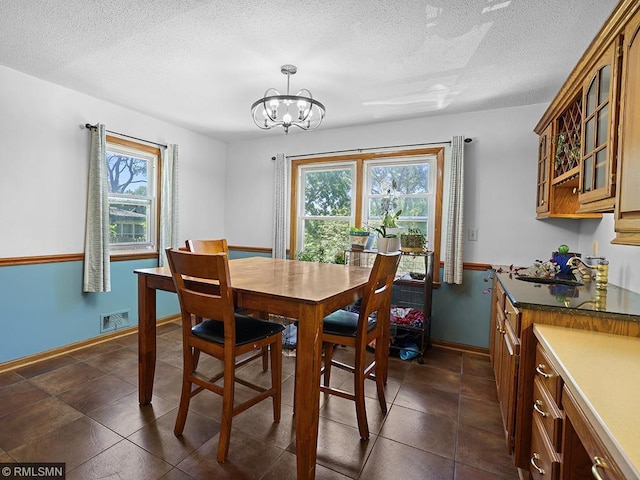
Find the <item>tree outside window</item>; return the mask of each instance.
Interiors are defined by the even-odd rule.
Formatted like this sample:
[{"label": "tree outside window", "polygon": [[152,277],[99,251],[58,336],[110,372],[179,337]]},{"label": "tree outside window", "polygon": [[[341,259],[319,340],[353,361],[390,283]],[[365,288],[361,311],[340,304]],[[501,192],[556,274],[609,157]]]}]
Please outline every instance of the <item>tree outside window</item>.
[{"label": "tree outside window", "polygon": [[291,255],[303,260],[339,263],[349,245],[348,236],[350,226],[373,228],[381,223],[385,211],[402,211],[397,221],[401,228],[419,230],[426,235],[428,243],[428,249],[434,251],[434,259],[439,265],[440,231],[442,200],[442,172],[444,160],[444,148],[433,148],[391,153],[377,153],[297,160],[292,160],[292,187],[294,191],[291,222],[292,228]]},{"label": "tree outside window", "polygon": [[110,247],[115,250],[155,250],[157,242],[156,234],[157,204],[156,192],[157,178],[156,174],[159,155],[157,149],[141,145],[136,148],[137,144],[108,136],[106,157],[109,192]]}]

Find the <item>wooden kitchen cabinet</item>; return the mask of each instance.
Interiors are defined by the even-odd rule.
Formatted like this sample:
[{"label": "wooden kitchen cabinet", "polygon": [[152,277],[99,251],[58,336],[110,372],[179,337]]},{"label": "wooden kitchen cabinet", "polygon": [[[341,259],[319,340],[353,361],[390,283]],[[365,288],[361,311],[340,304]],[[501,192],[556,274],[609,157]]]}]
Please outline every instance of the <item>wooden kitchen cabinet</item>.
[{"label": "wooden kitchen cabinet", "polygon": [[500,404],[506,442],[508,451],[511,452],[515,444],[516,399],[516,395],[518,379],[518,367],[520,356],[520,343],[508,320],[504,325],[500,357],[500,381],[498,391],[498,399]]},{"label": "wooden kitchen cabinet", "polygon": [[560,402],[561,380],[558,374],[552,366],[543,350],[538,346],[536,350],[534,377],[532,411],[532,430],[530,452],[530,473],[534,480],[558,480],[560,474],[561,452],[561,436],[564,417],[559,406]]},{"label": "wooden kitchen cabinet", "polygon": [[[618,5],[585,52],[534,129],[539,136],[536,207],[536,218],[599,218],[605,212],[616,212],[616,239],[612,242],[640,245],[640,191],[634,187],[640,175],[640,115],[637,98],[640,93],[640,68],[638,30],[640,3],[635,0],[621,0]],[[543,169],[545,162],[549,164],[549,170]]]},{"label": "wooden kitchen cabinet", "polygon": [[615,39],[604,52],[589,73],[583,85],[582,116],[582,137],[581,146],[579,204],[578,212],[593,211],[603,212],[613,211],[615,196],[615,181],[618,107],[617,107],[620,48],[619,39]]},{"label": "wooden kitchen cabinet", "polygon": [[558,480],[560,473],[560,458],[558,454],[552,446],[544,432],[543,428],[539,419],[535,416],[533,419],[533,426],[531,448],[532,452],[530,462],[530,474],[533,480]]},{"label": "wooden kitchen cabinet", "polygon": [[497,393],[500,405],[506,443],[509,454],[513,451],[515,439],[516,401],[517,383],[518,377],[517,373],[520,354],[519,327],[519,312],[507,297],[501,285],[497,282],[494,289],[491,326],[492,324],[492,333],[490,343],[490,354],[494,369]]},{"label": "wooden kitchen cabinet", "polygon": [[622,51],[623,57],[622,74],[619,139],[620,143],[617,176],[618,189],[615,206],[615,229],[616,235],[612,243],[621,244],[640,245],[640,190],[637,185],[640,177],[640,11],[636,11],[631,20],[625,25]]},{"label": "wooden kitchen cabinet", "polygon": [[[548,310],[537,304],[528,305],[532,300],[527,297],[531,290],[534,299],[542,292],[549,291],[548,296],[556,302],[551,286],[541,286],[519,281],[506,273],[495,275],[492,291],[492,310],[490,344],[490,356],[494,371],[498,396],[508,450],[512,453],[515,466],[528,473],[533,472],[531,460],[535,452],[539,457],[534,462],[539,466],[546,462],[545,472],[559,472],[557,463],[569,454],[564,451],[560,440],[565,433],[565,421],[561,403],[562,381],[543,351],[537,348],[538,344],[533,332],[533,325],[553,325],[625,336],[640,336],[640,322],[635,316],[633,321],[623,320],[604,312],[585,311],[554,306]],[[580,290],[583,299],[593,297],[593,291]],[[610,286],[610,296],[620,295],[614,287]],[[638,300],[634,297],[623,303],[635,305]],[[543,417],[535,410],[534,404],[548,416]],[[556,478],[539,474],[533,478]],[[591,478],[591,477],[560,477],[561,478]]]},{"label": "wooden kitchen cabinet", "polygon": [[[545,350],[541,342],[536,345],[536,364],[534,382],[534,409],[532,423],[530,474],[533,479],[558,480],[596,479],[603,480],[621,480],[625,478],[608,449],[576,399],[569,386],[562,377],[567,372],[560,373],[556,367],[562,364],[562,359]],[[542,335],[547,346],[550,338],[543,336],[551,330],[538,327],[536,335]]]},{"label": "wooden kitchen cabinet", "polygon": [[579,198],[580,149],[582,125],[582,94],[576,94],[557,117],[552,120],[540,134],[539,139],[537,197],[536,218],[600,218],[602,214],[589,212],[583,213],[578,212],[580,207]]},{"label": "wooden kitchen cabinet", "polygon": [[549,124],[539,136],[538,155],[537,180],[537,190],[536,211],[537,215],[544,215],[549,214],[551,165],[551,149],[553,134],[553,125]]},{"label": "wooden kitchen cabinet", "polygon": [[609,452],[600,439],[594,428],[590,423],[570,391],[565,386],[562,396],[562,404],[566,414],[567,430],[563,439],[563,446],[569,453],[564,457],[562,465],[563,479],[586,478],[592,478],[602,480],[626,480]]}]

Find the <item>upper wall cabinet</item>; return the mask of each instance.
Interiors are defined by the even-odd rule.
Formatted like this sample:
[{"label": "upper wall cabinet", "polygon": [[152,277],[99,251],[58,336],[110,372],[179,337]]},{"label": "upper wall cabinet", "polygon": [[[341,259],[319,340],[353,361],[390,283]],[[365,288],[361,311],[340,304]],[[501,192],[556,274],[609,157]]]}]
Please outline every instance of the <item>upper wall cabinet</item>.
[{"label": "upper wall cabinet", "polygon": [[536,218],[597,218],[604,212],[616,212],[616,243],[631,243],[630,238],[640,234],[640,190],[632,188],[640,175],[640,104],[631,100],[640,94],[640,61],[638,57],[638,17],[640,13],[640,3],[636,0],[622,0],[618,5],[580,60],[534,130],[540,137],[538,157]]},{"label": "upper wall cabinet", "polygon": [[550,125],[539,135],[538,166],[537,199],[536,212],[539,216],[549,213],[550,187],[550,168],[551,154],[552,132],[552,126]]},{"label": "upper wall cabinet", "polygon": [[617,107],[619,68],[618,63],[620,48],[616,40],[605,51],[588,75],[583,87],[582,106],[582,139],[581,146],[579,204],[578,212],[589,211],[613,211],[615,196],[615,181],[617,126]]},{"label": "upper wall cabinet", "polygon": [[619,139],[620,144],[617,175],[618,189],[615,207],[615,226],[616,236],[612,243],[636,245],[640,245],[640,190],[639,186],[640,178],[640,12],[636,12],[626,26],[624,33],[620,120]]}]

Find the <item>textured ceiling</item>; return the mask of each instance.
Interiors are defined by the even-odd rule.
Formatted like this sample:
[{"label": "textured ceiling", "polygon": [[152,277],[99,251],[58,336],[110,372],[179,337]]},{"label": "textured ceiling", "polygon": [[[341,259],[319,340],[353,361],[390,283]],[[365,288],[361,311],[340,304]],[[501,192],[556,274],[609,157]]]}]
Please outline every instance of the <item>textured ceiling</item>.
[{"label": "textured ceiling", "polygon": [[286,91],[286,77],[280,73],[280,66],[289,62],[298,66],[298,73],[290,79],[293,92],[305,87],[328,108],[322,129],[425,116],[550,102],[618,1],[610,0],[292,0],[220,0],[0,0],[0,65],[136,110],[224,141],[231,141],[284,133],[259,130],[251,120],[250,105],[270,87]]}]

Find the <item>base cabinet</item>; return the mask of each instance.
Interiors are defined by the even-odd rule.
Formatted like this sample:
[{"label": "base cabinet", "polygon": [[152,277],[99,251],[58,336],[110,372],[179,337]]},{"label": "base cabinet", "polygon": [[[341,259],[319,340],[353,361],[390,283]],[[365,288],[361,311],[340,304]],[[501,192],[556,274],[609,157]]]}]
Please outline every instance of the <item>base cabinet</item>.
[{"label": "base cabinet", "polygon": [[492,325],[491,358],[493,363],[498,397],[502,416],[506,444],[509,454],[513,451],[515,439],[516,402],[516,397],[518,378],[518,367],[520,355],[520,342],[513,323],[519,326],[519,312],[507,297],[499,284],[494,290],[494,300]]},{"label": "base cabinet", "polygon": [[[585,476],[556,476],[562,469],[562,464],[570,454],[564,440],[567,434],[567,417],[564,405],[563,382],[548,355],[540,349],[533,331],[534,325],[551,325],[629,336],[640,336],[640,329],[636,321],[615,320],[606,316],[584,315],[573,309],[563,311],[517,307],[517,298],[513,301],[498,277],[503,274],[497,274],[494,280],[490,343],[490,354],[494,372],[508,451],[512,453],[515,466],[535,478],[589,479],[599,477]],[[534,463],[539,466],[546,464],[545,475],[535,469]],[[578,448],[573,454],[577,456],[581,455]]]},{"label": "base cabinet", "polygon": [[610,454],[599,439],[593,427],[589,422],[570,391],[565,386],[563,390],[562,401],[568,426],[564,439],[564,448],[571,452],[564,460],[562,464],[563,479],[584,478],[593,478],[597,480],[626,480],[624,476],[612,458]]}]

